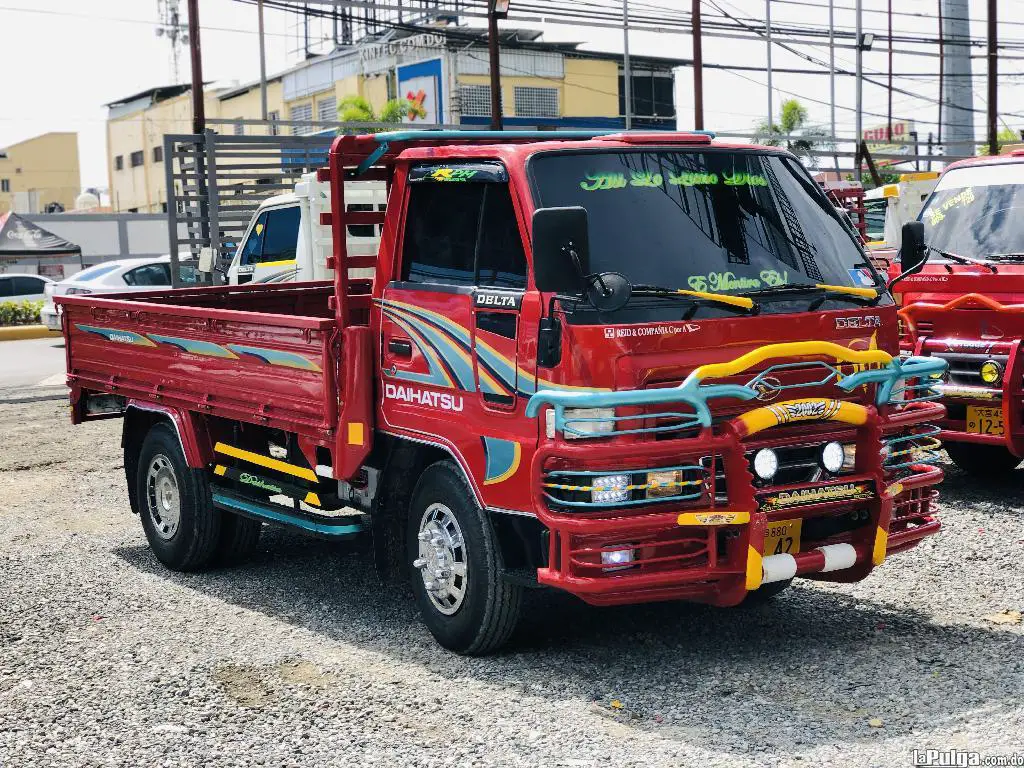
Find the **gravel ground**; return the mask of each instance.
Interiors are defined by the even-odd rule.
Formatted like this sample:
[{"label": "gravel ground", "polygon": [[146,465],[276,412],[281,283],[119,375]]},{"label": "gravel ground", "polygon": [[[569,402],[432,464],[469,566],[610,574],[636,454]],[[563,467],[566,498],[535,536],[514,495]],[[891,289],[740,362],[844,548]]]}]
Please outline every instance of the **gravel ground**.
[{"label": "gravel ground", "polygon": [[871,766],[911,765],[913,748],[974,749],[993,755],[1024,748],[1024,625],[991,621],[1001,610],[1024,610],[1022,470],[999,487],[972,482],[950,467],[943,495],[944,533],[899,557],[858,585],[801,584],[766,606],[726,611],[681,604],[595,609],[558,594],[532,592],[529,619],[506,654],[477,660],[442,652],[418,621],[413,603],[403,591],[378,586],[366,546],[326,544],[268,528],[256,560],[242,568],[190,575],[169,573],[148,552],[139,522],[128,511],[119,451],[119,420],[70,427],[63,402],[0,405],[0,762],[0,766],[245,766],[466,765],[625,766],[732,765]]}]

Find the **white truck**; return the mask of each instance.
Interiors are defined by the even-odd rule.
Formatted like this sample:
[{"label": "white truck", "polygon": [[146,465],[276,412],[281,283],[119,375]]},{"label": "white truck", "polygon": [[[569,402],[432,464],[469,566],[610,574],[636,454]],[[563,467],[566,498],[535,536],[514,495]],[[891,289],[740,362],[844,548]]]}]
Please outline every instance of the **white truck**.
[{"label": "white truck", "polygon": [[[227,282],[232,285],[254,282],[272,283],[332,279],[326,264],[333,247],[330,227],[320,225],[320,213],[330,211],[330,188],[328,183],[318,181],[315,172],[304,175],[293,192],[268,198],[258,208],[249,224],[227,271]],[[385,211],[387,186],[382,182],[352,182],[346,184],[345,199],[347,212]],[[348,253],[353,256],[376,256],[380,239],[380,225],[348,225]],[[352,269],[351,277],[373,277],[373,269]]]},{"label": "white truck", "polygon": [[897,183],[882,185],[865,193],[865,204],[868,227],[868,247],[872,250],[899,249],[902,229],[905,223],[916,220],[926,201],[935,187],[939,176],[939,172],[911,172],[901,174]]}]

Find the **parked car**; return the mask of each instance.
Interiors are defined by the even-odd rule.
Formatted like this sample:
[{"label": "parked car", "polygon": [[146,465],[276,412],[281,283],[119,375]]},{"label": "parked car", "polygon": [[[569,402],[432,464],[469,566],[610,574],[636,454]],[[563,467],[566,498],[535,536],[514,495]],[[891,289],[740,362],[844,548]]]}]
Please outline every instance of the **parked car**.
[{"label": "parked car", "polygon": [[24,273],[5,273],[0,275],[0,302],[15,301],[37,301],[45,299],[45,291],[48,286],[54,284],[52,280],[43,276]]},{"label": "parked car", "polygon": [[[41,312],[42,321],[50,330],[59,331],[61,327],[61,314],[52,297],[60,295],[125,293],[171,286],[170,255],[156,257],[124,259],[103,262],[88,268],[56,283],[51,283],[46,289],[45,303]],[[197,282],[199,275],[193,266],[183,262],[194,260],[190,252],[179,253],[182,264],[182,278],[185,283]]]}]

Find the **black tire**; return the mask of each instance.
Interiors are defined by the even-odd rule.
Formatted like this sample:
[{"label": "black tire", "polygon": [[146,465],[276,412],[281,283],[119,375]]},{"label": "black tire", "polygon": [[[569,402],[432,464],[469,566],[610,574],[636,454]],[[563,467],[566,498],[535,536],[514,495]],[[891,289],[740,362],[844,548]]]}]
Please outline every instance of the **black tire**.
[{"label": "black tire", "polygon": [[[509,583],[503,578],[500,548],[486,514],[475,502],[475,497],[460,470],[452,462],[442,461],[428,467],[419,478],[412,496],[407,525],[407,552],[412,588],[424,622],[439,644],[450,650],[463,655],[483,655],[494,651],[506,643],[517,625],[522,605],[523,587]],[[435,602],[426,586],[430,571],[417,568],[414,562],[420,555],[420,526],[428,514],[454,518],[465,546],[455,553],[465,564],[465,580],[459,583],[456,576],[451,576],[452,584],[461,584],[464,593],[459,602],[446,607],[453,612],[447,615]]]},{"label": "black tire", "polygon": [[952,460],[959,468],[968,474],[979,477],[988,478],[996,478],[1007,474],[1020,465],[1021,459],[1003,447],[999,446],[965,443],[945,443],[944,447]]},{"label": "black tire", "polygon": [[789,579],[781,581],[773,582],[763,585],[754,591],[748,592],[743,602],[743,605],[758,605],[766,603],[785,591],[791,586],[793,579]]},{"label": "black tire", "polygon": [[[161,423],[154,426],[146,436],[139,453],[136,486],[136,496],[144,531],[151,548],[158,560],[172,571],[199,571],[210,563],[216,551],[221,529],[222,514],[213,505],[205,472],[188,467],[176,434],[170,426]],[[172,499],[177,501],[177,521],[173,520]],[[155,473],[153,481],[149,478],[151,469]]]},{"label": "black tire", "polygon": [[237,565],[249,559],[257,548],[262,527],[262,522],[231,513],[222,511],[221,529],[214,560],[218,565],[227,566]]}]

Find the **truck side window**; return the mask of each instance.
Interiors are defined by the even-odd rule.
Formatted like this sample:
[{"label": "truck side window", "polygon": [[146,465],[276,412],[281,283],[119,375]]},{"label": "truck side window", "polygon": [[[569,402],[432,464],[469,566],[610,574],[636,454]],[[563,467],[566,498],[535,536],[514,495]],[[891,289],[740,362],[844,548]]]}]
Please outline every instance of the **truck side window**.
[{"label": "truck side window", "polygon": [[509,187],[504,184],[487,184],[480,233],[478,264],[478,285],[525,290],[527,272],[526,261],[523,244],[514,209]]},{"label": "truck side window", "polygon": [[267,213],[265,212],[258,217],[256,223],[250,232],[245,244],[240,260],[240,265],[250,265],[258,263],[261,257],[264,237],[266,230]]},{"label": "truck side window", "polygon": [[293,206],[287,208],[273,209],[266,212],[267,217],[266,230],[263,237],[263,244],[262,255],[258,263],[294,260],[296,256],[300,219],[300,210],[298,206]]},{"label": "truck side window", "polygon": [[480,215],[486,184],[474,183],[419,183],[411,186],[403,251],[403,280],[416,283],[436,283],[453,285],[472,285],[475,280],[475,256]]}]

